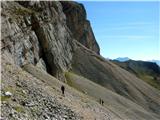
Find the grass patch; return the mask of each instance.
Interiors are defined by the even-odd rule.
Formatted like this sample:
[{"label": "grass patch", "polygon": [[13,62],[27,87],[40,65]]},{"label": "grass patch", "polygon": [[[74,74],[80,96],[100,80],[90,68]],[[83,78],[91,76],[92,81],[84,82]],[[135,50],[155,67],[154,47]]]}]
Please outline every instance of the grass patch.
[{"label": "grass patch", "polygon": [[11,96],[1,96],[1,101],[6,101],[10,100]]},{"label": "grass patch", "polygon": [[14,108],[17,112],[21,113],[24,112],[24,108],[21,106],[15,106]]},{"label": "grass patch", "polygon": [[74,87],[74,85],[72,81],[70,80],[71,74],[70,76],[71,72],[66,72],[65,75],[66,81],[67,79],[67,84],[70,86]]},{"label": "grass patch", "polygon": [[15,89],[11,86],[7,86],[9,87],[5,87],[4,90],[5,91],[15,91]]},{"label": "grass patch", "polygon": [[72,79],[73,79],[74,73],[70,72],[66,72],[65,75],[66,80],[68,85],[78,90],[79,92],[80,90],[83,94],[85,92],[83,90],[78,87],[80,86],[77,86],[76,81],[74,83]]},{"label": "grass patch", "polygon": [[139,75],[139,78],[143,80],[152,86],[160,90],[160,86],[157,82],[153,77],[154,76],[144,75]]},{"label": "grass patch", "polygon": [[19,8],[17,9],[13,12],[17,15],[25,16],[26,15],[30,15],[36,12],[30,9],[24,8]]}]

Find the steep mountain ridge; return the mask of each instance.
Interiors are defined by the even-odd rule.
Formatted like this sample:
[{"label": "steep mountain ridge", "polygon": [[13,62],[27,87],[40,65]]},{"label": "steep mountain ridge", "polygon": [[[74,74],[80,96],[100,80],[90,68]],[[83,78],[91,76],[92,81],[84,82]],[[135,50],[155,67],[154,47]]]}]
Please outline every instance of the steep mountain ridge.
[{"label": "steep mountain ridge", "polygon": [[[92,53],[85,48],[81,47],[77,48],[76,52],[73,57],[72,69],[72,73],[73,72],[90,80],[94,82],[119,94],[125,97],[142,106],[146,109],[153,112],[157,112],[157,114],[159,114],[160,100],[160,94],[159,90],[156,89],[147,84],[143,81],[136,77],[136,76],[121,68],[109,61],[93,53]],[[83,62],[81,59],[79,58],[83,58]]]},{"label": "steep mountain ridge", "polygon": [[149,84],[158,89],[160,89],[160,68],[156,63],[144,61],[137,61],[131,60],[124,62],[119,62],[115,60],[113,60],[113,62],[122,68],[134,74],[138,77],[140,78]]},{"label": "steep mountain ridge", "polygon": [[[60,119],[79,119],[102,119],[106,120],[113,119],[129,119],[133,120],[138,119],[160,119],[160,92],[156,89],[141,80],[134,75],[123,69],[99,55],[99,48],[88,20],[86,18],[86,13],[83,5],[76,2],[40,1],[25,1],[7,2],[3,1],[1,6],[2,10],[1,18],[2,22],[1,52],[3,60],[2,63],[2,86],[3,93],[2,94],[4,100],[3,103],[3,108],[4,112],[2,112],[3,117],[13,120],[15,115],[17,119],[26,118],[24,115],[30,115],[32,107],[19,103],[23,95],[23,92],[17,92],[24,89],[31,92],[27,92],[27,105],[30,99],[32,102],[36,101],[36,110],[41,109],[34,116],[28,116],[29,119],[37,119],[38,115],[43,111],[42,107],[50,110],[50,113],[46,112],[48,120],[53,118]],[[89,84],[88,80],[92,81],[91,83],[93,86],[89,86],[85,89],[89,91],[94,85],[96,89],[103,87],[104,91],[107,91],[105,96],[110,95],[113,97],[105,97],[105,102],[113,100],[112,105],[114,111],[110,111],[108,106],[101,106],[93,100],[98,99],[99,96],[93,96],[92,94],[88,94],[88,101],[93,101],[85,103],[87,101],[83,100],[85,95],[76,91],[75,89],[71,88],[65,84],[58,81],[69,81],[65,74],[71,71],[78,77],[69,78],[73,81],[84,79],[84,83]],[[59,102],[55,102],[51,97],[58,99],[56,96],[60,96],[60,92],[56,92],[57,88],[59,90],[61,85],[66,85],[67,90],[67,95],[64,99],[68,100],[68,103],[64,104],[69,107],[60,106],[66,100]],[[55,111],[57,112],[57,108],[63,111],[62,117],[58,111],[57,117],[50,115],[52,114],[57,115],[54,112],[54,107],[52,108],[45,104],[43,105],[38,102],[38,99],[34,99],[33,95],[40,99],[44,98],[50,100],[47,102],[53,106],[57,104]],[[15,87],[15,93],[8,102],[8,96],[6,99],[5,92],[13,90],[9,86]],[[19,88],[15,86],[16,82],[22,79],[32,85],[30,86],[26,85],[24,81],[22,88]],[[36,87],[36,84],[43,88],[49,87],[49,89],[41,90],[41,93],[35,91],[40,89]],[[125,112],[121,112],[116,111],[117,105],[120,105],[119,111],[121,107]],[[126,105],[129,107],[134,108],[134,110],[125,111]],[[44,95],[46,93],[51,93],[49,98]],[[19,106],[15,108],[14,103],[15,102]],[[140,109],[141,113],[137,113],[138,108]],[[82,78],[79,79],[78,75],[83,76]],[[95,107],[87,107],[88,104]],[[24,108],[26,108],[24,114],[22,112]],[[82,112],[80,111],[86,108],[86,111]],[[87,114],[91,114],[89,118],[87,118]],[[39,118],[43,120],[45,115]],[[77,102],[81,102],[81,104],[76,105]],[[80,113],[80,117],[78,117],[78,110]],[[18,74],[22,72],[26,74]],[[76,101],[79,97],[80,101]],[[132,117],[136,114],[136,118]],[[35,87],[35,90],[30,88]],[[79,111],[78,107],[82,108]],[[123,100],[127,103],[125,105]],[[24,67],[24,70],[20,69]],[[114,96],[120,96],[120,98]],[[6,113],[5,110],[9,110]],[[67,118],[64,118],[65,114]],[[109,114],[111,114],[109,118]]]},{"label": "steep mountain ridge", "polygon": [[90,22],[91,21],[87,20],[87,15],[84,7],[83,4],[78,4],[74,2],[71,2],[61,1],[63,7],[63,11],[66,16],[67,19],[66,20],[68,28],[70,29],[75,39],[82,44],[93,51],[94,51],[98,54],[100,54],[100,49],[98,44],[96,40],[90,24]]},{"label": "steep mountain ridge", "polygon": [[126,57],[119,57],[115,59],[112,60],[118,60],[116,61],[124,62],[130,60],[130,58]]}]

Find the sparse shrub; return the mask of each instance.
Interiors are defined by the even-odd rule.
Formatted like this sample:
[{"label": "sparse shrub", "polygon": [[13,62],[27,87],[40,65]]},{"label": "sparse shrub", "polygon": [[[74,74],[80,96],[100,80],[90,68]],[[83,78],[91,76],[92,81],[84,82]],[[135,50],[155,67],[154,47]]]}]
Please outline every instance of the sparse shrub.
[{"label": "sparse shrub", "polygon": [[1,101],[8,101],[11,97],[12,96],[1,96]]},{"label": "sparse shrub", "polygon": [[19,106],[15,106],[14,108],[17,112],[21,113],[25,111],[24,110],[23,107]]},{"label": "sparse shrub", "polygon": [[23,8],[19,8],[14,11],[16,15],[29,15],[35,12],[29,9]]}]

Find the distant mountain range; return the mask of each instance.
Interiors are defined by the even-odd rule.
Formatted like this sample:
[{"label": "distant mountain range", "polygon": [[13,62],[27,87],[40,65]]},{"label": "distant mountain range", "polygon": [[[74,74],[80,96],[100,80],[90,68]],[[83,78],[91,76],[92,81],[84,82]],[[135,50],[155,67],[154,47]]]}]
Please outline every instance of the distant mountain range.
[{"label": "distant mountain range", "polygon": [[[160,67],[155,63],[160,61],[138,61],[132,60],[130,59],[122,62],[117,60],[116,58],[116,60],[112,60],[112,62],[116,64],[122,68],[126,70],[140,78],[149,84],[153,86],[158,89],[160,89]],[[125,57],[124,61],[126,59]],[[122,58],[121,60],[123,60]]]},{"label": "distant mountain range", "polygon": [[154,62],[155,63],[159,66],[160,66],[160,60],[150,60],[150,62]]},{"label": "distant mountain range", "polygon": [[[127,57],[119,57],[115,59],[112,60],[116,60],[120,62],[124,62],[132,59],[129,58]],[[160,60],[148,60],[148,62],[152,62],[158,64],[156,65],[160,66]],[[143,60],[142,59],[142,61],[143,61]]]},{"label": "distant mountain range", "polygon": [[130,58],[126,57],[119,57],[115,59],[113,59],[119,61],[120,62],[124,62],[130,60]]}]

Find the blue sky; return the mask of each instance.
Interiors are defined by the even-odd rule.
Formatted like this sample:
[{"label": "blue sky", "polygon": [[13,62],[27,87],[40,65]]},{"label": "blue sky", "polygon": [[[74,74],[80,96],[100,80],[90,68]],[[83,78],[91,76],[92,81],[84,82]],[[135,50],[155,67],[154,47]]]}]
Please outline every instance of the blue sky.
[{"label": "blue sky", "polygon": [[100,46],[101,50],[101,55],[107,58],[109,58],[113,59],[119,57],[128,57],[132,59],[139,60],[143,60],[160,59],[160,38],[159,33],[160,35],[159,26],[159,17],[160,15],[159,10],[159,6],[158,2],[103,2],[92,1],[88,2],[84,1],[78,1],[81,3],[85,6],[87,14],[87,19],[90,20],[92,27],[94,33],[97,41]]}]

